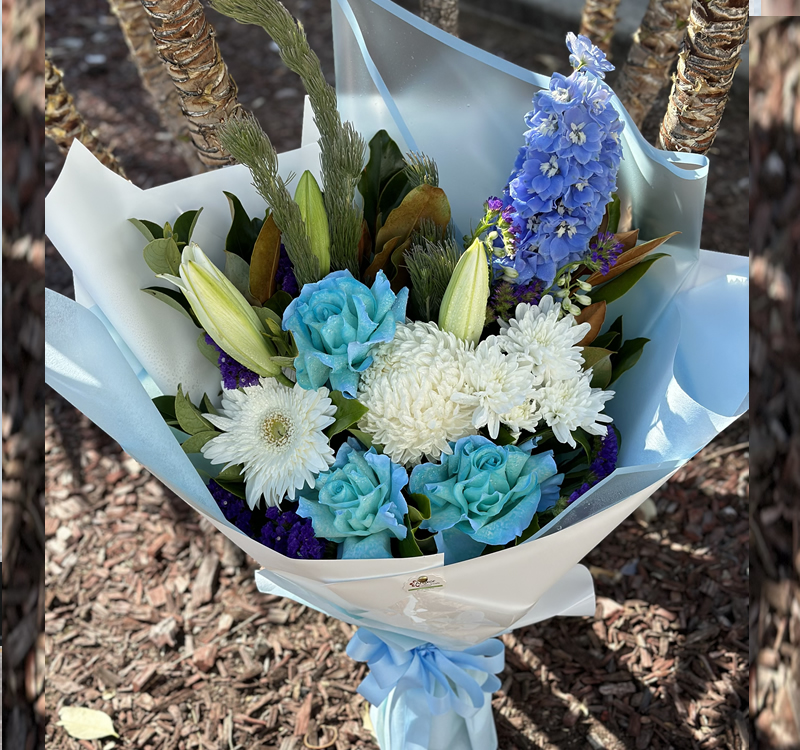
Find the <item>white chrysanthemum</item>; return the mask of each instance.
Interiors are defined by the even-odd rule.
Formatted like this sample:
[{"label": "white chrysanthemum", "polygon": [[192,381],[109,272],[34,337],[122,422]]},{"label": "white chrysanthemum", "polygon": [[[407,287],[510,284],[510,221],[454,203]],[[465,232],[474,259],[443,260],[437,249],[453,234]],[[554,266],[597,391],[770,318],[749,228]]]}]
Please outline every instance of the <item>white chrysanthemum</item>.
[{"label": "white chrysanthemum", "polygon": [[535,398],[527,398],[523,403],[511,409],[500,416],[500,422],[508,427],[514,437],[518,438],[523,429],[534,434],[540,421],[540,417],[537,404]]},{"label": "white chrysanthemum", "polygon": [[468,354],[464,370],[468,389],[467,393],[459,393],[452,395],[454,400],[473,409],[472,425],[477,429],[487,425],[491,438],[497,438],[502,415],[523,404],[530,393],[533,383],[530,368],[520,366],[516,354],[504,354],[497,344],[496,337],[491,337],[479,344],[476,349]]},{"label": "white chrysanthemum", "polygon": [[323,430],[335,421],[336,408],[328,397],[329,389],[305,390],[296,384],[292,389],[271,378],[261,378],[259,385],[224,391],[219,415],[204,415],[207,420],[224,432],[203,445],[202,454],[214,464],[244,465],[247,504],[253,509],[263,495],[268,506],[276,505],[288,494],[289,499],[294,499],[296,490],[307,484],[312,489],[315,485],[315,475],[328,469],[334,461],[334,453]]},{"label": "white chrysanthemum", "polygon": [[608,429],[604,424],[612,421],[611,417],[601,413],[604,407],[604,403],[613,397],[614,391],[604,391],[590,386],[591,370],[566,379],[555,380],[537,389],[535,396],[539,406],[539,417],[551,428],[558,442],[570,444],[573,448],[577,445],[570,432],[580,428],[593,435],[605,435]]},{"label": "white chrysanthemum", "polygon": [[425,457],[435,461],[443,453],[451,453],[450,442],[475,432],[472,422],[473,409],[459,403],[452,397],[467,390],[464,370],[469,350],[468,345],[450,333],[442,331],[433,323],[417,322],[406,324],[397,324],[394,340],[375,349],[373,364],[361,375],[358,399],[369,410],[359,424],[395,463],[412,466]]},{"label": "white chrysanthemum", "polygon": [[514,317],[509,322],[499,321],[502,329],[498,339],[501,348],[507,353],[516,353],[521,364],[529,366],[537,383],[573,377],[576,373],[580,372],[583,361],[580,348],[575,345],[590,331],[590,325],[586,323],[576,325],[574,316],[562,313],[561,305],[551,296],[545,296],[537,306],[521,302],[516,308]]}]

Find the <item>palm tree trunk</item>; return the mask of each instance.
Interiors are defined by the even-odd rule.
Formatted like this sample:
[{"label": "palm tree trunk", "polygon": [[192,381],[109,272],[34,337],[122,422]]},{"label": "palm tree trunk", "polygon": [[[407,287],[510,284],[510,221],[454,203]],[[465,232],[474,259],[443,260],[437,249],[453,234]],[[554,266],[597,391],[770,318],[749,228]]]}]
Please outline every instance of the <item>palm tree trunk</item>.
[{"label": "palm tree trunk", "polygon": [[444,31],[458,37],[458,19],[459,11],[458,0],[420,0],[421,17]]},{"label": "palm tree trunk", "polygon": [[187,119],[191,138],[202,162],[209,167],[218,167],[234,163],[233,157],[221,146],[216,132],[218,126],[242,108],[237,99],[237,87],[229,73],[216,42],[213,28],[207,20],[200,0],[141,0],[143,7],[150,17],[157,49],[181,97],[181,107]]},{"label": "palm tree trunk", "polygon": [[705,153],[712,145],[726,104],[736,68],[740,61],[741,49],[747,38],[749,5],[746,0],[693,0],[688,25],[681,52],[667,110],[660,129],[658,148],[669,150]]},{"label": "palm tree trunk", "polygon": [[90,129],[76,108],[73,98],[65,88],[63,82],[62,71],[55,66],[47,55],[45,61],[45,133],[59,148],[62,153],[67,153],[73,141],[77,139],[85,146],[106,166],[121,176],[126,177],[124,170],[115,157],[100,141]]},{"label": "palm tree trunk", "polygon": [[601,49],[610,57],[610,49],[616,23],[616,11],[620,0],[586,0],[582,14],[580,29],[579,33],[588,37],[595,45]]},{"label": "palm tree trunk", "polygon": [[627,60],[621,71],[615,88],[622,102],[638,127],[641,127],[659,91],[668,83],[670,71],[676,60],[684,35],[691,6],[691,0],[651,0],[640,26],[633,36],[633,43],[629,51]]},{"label": "palm tree trunk", "polygon": [[141,0],[108,0],[112,13],[117,16],[119,24],[145,89],[149,95],[163,127],[173,135],[176,149],[194,175],[207,169],[192,145],[186,120],[183,115],[180,96],[157,52],[149,19],[142,7]]}]

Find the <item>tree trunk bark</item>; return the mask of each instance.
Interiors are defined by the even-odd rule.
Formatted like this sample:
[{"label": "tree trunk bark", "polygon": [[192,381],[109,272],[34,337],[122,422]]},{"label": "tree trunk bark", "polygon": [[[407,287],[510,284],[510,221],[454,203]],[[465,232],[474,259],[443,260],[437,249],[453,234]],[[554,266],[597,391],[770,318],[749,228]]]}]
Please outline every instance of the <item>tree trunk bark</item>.
[{"label": "tree trunk bark", "polygon": [[458,37],[458,19],[459,11],[458,0],[420,0],[421,16],[424,20],[429,22],[446,32]]},{"label": "tree trunk bark", "polygon": [[112,13],[116,16],[145,89],[149,95],[163,127],[173,136],[175,147],[193,174],[204,172],[206,168],[192,144],[187,122],[183,115],[180,96],[157,52],[149,17],[143,10],[141,0],[108,0]]},{"label": "tree trunk bark", "polygon": [[143,7],[150,17],[157,49],[181,97],[181,107],[187,119],[191,138],[202,162],[209,167],[218,167],[234,163],[233,158],[223,149],[216,135],[216,128],[242,108],[237,99],[237,87],[229,73],[216,42],[213,28],[207,20],[199,0],[141,0]]},{"label": "tree trunk bark", "polygon": [[746,0],[693,0],[687,30],[678,60],[677,74],[674,78],[667,111],[661,125],[658,147],[668,150],[704,153],[712,146],[726,103],[736,68],[740,61],[741,48],[747,38],[749,5]]},{"label": "tree trunk bark", "polygon": [[612,40],[616,23],[616,11],[620,0],[586,0],[582,13],[581,24],[579,33],[587,37],[609,57]]},{"label": "tree trunk bark", "polygon": [[652,106],[653,101],[659,92],[669,81],[670,71],[676,60],[684,35],[691,6],[691,0],[651,0],[640,26],[633,36],[633,42],[615,87],[619,97],[636,124],[640,128]]},{"label": "tree trunk bark", "polygon": [[63,85],[62,71],[53,64],[49,57],[45,57],[45,133],[59,148],[61,152],[66,154],[73,141],[77,139],[85,146],[106,166],[121,176],[126,177],[124,170],[111,151],[104,146],[90,129],[78,111],[72,97]]}]

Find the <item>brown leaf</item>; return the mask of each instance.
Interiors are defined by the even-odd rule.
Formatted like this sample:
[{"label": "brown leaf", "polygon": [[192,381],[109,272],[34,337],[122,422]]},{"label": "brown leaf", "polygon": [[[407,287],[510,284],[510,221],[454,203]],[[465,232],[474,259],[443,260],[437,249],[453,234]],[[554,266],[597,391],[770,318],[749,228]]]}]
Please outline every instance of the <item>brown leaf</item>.
[{"label": "brown leaf", "polygon": [[277,281],[276,277],[280,256],[281,234],[271,213],[264,222],[255,243],[251,259],[249,281],[250,291],[254,298],[261,304],[267,301],[276,291]]},{"label": "brown leaf", "polygon": [[636,242],[638,241],[639,229],[635,229],[630,231],[615,234],[615,240],[623,245],[622,253],[623,253],[631,249],[636,246]]},{"label": "brown leaf", "polygon": [[372,245],[372,239],[370,233],[368,224],[366,220],[362,220],[362,231],[358,246],[358,261],[359,269],[362,268],[369,258]]},{"label": "brown leaf", "polygon": [[384,268],[388,263],[391,257],[393,251],[402,238],[400,237],[393,237],[385,243],[381,252],[377,253],[371,264],[364,273],[362,280],[364,284],[369,285],[374,281],[378,271]]},{"label": "brown leaf", "polygon": [[404,242],[423,219],[430,219],[443,229],[449,224],[451,214],[448,199],[442,189],[424,183],[410,191],[403,200],[401,204],[388,215],[386,221],[377,233],[375,244],[375,254],[380,254],[388,241],[397,236],[400,243]]},{"label": "brown leaf", "polygon": [[[610,270],[608,274],[604,275],[598,271],[591,275],[586,281],[593,286],[596,286],[606,282],[620,275],[640,262],[649,253],[676,235],[681,233],[676,231],[662,237],[654,239],[624,251],[619,257],[614,267]],[[630,233],[623,233],[626,235],[632,234]],[[639,230],[634,230],[637,234]]]},{"label": "brown leaf", "polygon": [[588,306],[582,310],[575,320],[576,324],[580,324],[586,322],[590,324],[591,328],[584,337],[578,342],[577,346],[584,347],[592,343],[599,334],[605,318],[607,303],[603,300]]}]

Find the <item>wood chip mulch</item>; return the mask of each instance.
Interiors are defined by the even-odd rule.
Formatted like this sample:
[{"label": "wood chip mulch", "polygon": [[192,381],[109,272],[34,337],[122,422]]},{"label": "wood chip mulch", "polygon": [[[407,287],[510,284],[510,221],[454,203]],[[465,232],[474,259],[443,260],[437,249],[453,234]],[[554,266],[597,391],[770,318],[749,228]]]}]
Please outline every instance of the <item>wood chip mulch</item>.
[{"label": "wood chip mulch", "polygon": [[754,487],[750,509],[754,569],[750,606],[750,713],[759,747],[800,748],[800,516],[797,499],[800,488],[800,293],[800,256],[797,251],[800,240],[800,165],[797,158],[797,134],[800,124],[800,19],[754,18],[752,40],[750,151],[752,183],[750,201],[753,285],[751,300],[751,381],[753,385]]}]

